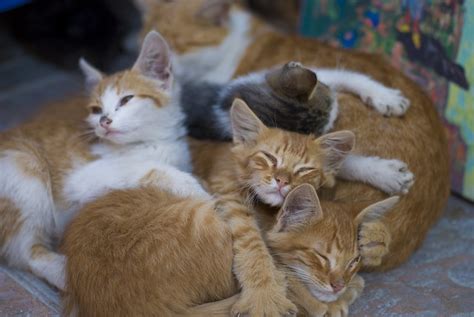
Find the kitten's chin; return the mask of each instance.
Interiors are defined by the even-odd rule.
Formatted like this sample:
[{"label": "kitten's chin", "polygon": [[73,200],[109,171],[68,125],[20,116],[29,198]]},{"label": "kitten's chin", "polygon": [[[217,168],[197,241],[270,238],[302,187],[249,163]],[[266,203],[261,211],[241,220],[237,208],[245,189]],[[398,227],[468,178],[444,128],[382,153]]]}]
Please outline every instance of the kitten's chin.
[{"label": "kitten's chin", "polygon": [[284,200],[284,198],[281,194],[277,192],[273,193],[259,193],[257,192],[259,199],[266,204],[267,204],[274,207],[279,207],[283,204]]},{"label": "kitten's chin", "polygon": [[336,294],[332,292],[324,290],[322,290],[316,286],[308,285],[307,286],[313,296],[319,300],[325,302],[333,302],[337,300],[340,296],[340,295],[344,293],[345,289],[344,289]]}]

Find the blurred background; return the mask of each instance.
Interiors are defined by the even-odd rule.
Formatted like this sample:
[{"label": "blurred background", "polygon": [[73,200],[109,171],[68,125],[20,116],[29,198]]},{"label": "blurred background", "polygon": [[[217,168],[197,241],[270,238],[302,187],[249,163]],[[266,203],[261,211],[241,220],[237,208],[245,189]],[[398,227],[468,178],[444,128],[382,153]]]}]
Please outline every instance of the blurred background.
[{"label": "blurred background", "polygon": [[[385,54],[387,60],[421,85],[432,99],[445,125],[450,144],[452,185],[453,193],[445,216],[431,232],[423,248],[405,265],[387,274],[371,274],[367,277],[368,287],[362,300],[357,303],[354,310],[356,315],[431,316],[474,316],[474,265],[466,263],[466,255],[474,257],[474,211],[470,201],[474,201],[474,69],[474,1],[450,0],[240,0],[248,9],[268,21],[283,32],[297,33],[329,42],[334,46]],[[133,0],[0,0],[0,131],[13,127],[34,114],[44,103],[82,93],[82,79],[77,66],[79,57],[83,56],[104,72],[113,72],[130,66],[136,58],[141,22],[140,13]],[[0,316],[58,316],[60,311],[56,292],[30,275],[0,266]]]}]

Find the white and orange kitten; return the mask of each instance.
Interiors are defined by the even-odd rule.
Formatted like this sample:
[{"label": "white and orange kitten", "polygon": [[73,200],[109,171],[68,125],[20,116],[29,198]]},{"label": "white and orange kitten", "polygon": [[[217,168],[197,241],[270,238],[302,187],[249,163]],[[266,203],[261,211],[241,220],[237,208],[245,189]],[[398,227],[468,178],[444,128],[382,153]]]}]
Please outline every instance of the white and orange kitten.
[{"label": "white and orange kitten", "polygon": [[[90,128],[86,130],[80,129],[80,124],[69,126],[67,120],[49,120],[55,113],[49,113],[13,130],[0,134],[0,254],[9,265],[28,270],[43,278],[60,289],[64,289],[64,256],[54,251],[55,239],[61,238],[64,228],[82,205],[114,189],[128,189],[140,186],[152,170],[161,176],[153,184],[165,190],[181,196],[195,195],[201,197],[210,197],[189,173],[191,169],[190,157],[185,137],[186,132],[180,107],[172,102],[172,97],[179,89],[173,82],[171,67],[171,52],[165,40],[156,32],[150,32],[145,39],[139,56],[133,68],[110,76],[105,76],[82,59],[80,64],[91,90],[90,102],[80,102],[91,111],[86,120]],[[95,136],[96,140],[87,142],[78,137],[86,132]]]}]

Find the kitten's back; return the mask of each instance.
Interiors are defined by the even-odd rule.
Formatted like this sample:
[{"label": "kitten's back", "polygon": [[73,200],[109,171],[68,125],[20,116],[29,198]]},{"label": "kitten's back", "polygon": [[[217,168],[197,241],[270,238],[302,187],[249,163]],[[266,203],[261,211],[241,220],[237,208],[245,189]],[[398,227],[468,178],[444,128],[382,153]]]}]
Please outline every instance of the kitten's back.
[{"label": "kitten's back", "polygon": [[236,290],[232,273],[232,243],[227,227],[217,218],[212,202],[188,198],[184,199],[175,197],[156,188],[149,187],[138,189],[112,192],[85,207],[73,222],[66,234],[62,248],[68,259],[67,294],[64,299],[66,314],[76,311],[81,316],[173,316],[185,312],[185,308],[206,302],[222,299],[233,295]]},{"label": "kitten's back", "polygon": [[[447,143],[445,132],[437,113],[429,97],[414,83],[387,64],[381,63],[370,69],[375,78],[390,86],[399,88],[411,102],[411,107],[402,118],[386,118],[364,107],[358,99],[353,96],[345,95],[339,99],[340,108],[339,117],[336,123],[335,129],[350,129],[356,133],[356,152],[360,154],[399,159],[407,163],[409,169],[415,174],[415,181],[408,194],[402,197],[398,205],[386,216],[385,221],[392,234],[392,240],[389,253],[384,257],[381,267],[376,268],[382,270],[391,268],[402,263],[421,245],[427,232],[438,219],[443,211],[449,192],[449,161]],[[337,186],[335,192],[336,197],[346,201],[350,199],[372,203],[381,199],[384,195],[379,191],[371,187],[358,183],[341,181]],[[381,174],[373,177],[383,177]]]}]

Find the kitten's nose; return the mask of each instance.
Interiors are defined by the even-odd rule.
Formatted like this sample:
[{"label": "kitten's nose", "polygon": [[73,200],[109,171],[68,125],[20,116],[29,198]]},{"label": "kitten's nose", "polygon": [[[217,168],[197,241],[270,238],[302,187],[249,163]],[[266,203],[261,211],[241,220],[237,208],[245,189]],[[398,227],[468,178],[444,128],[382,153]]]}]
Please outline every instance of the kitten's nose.
[{"label": "kitten's nose", "polygon": [[100,125],[104,128],[108,128],[112,122],[112,120],[106,116],[102,116],[100,119]]},{"label": "kitten's nose", "polygon": [[281,188],[289,184],[289,181],[287,177],[283,176],[275,176],[275,179],[277,183],[279,188]]},{"label": "kitten's nose", "polygon": [[339,292],[344,288],[345,284],[343,280],[337,280],[335,281],[330,283],[331,286],[335,294]]}]

